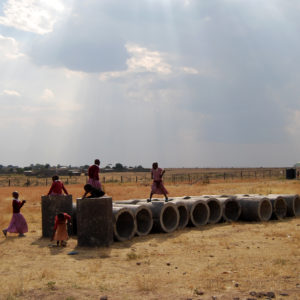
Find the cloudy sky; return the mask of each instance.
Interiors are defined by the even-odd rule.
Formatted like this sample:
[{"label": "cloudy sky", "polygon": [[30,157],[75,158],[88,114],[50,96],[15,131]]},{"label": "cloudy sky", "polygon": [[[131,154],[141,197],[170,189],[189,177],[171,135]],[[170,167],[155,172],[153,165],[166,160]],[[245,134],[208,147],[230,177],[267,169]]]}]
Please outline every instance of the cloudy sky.
[{"label": "cloudy sky", "polygon": [[40,163],[81,165],[90,163],[97,157],[105,164],[120,162],[129,166],[139,165],[148,166],[156,160],[163,167],[224,167],[289,166],[300,160],[300,0],[294,0],[110,0],[0,0],[0,164],[26,165]]}]

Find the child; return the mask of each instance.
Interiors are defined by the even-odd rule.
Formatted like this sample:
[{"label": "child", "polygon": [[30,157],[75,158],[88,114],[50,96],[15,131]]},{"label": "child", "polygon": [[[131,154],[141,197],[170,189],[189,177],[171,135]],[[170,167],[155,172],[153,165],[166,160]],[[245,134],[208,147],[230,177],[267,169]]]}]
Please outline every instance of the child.
[{"label": "child", "polygon": [[88,170],[88,174],[89,178],[88,183],[89,184],[96,188],[101,190],[102,188],[99,176],[100,168],[100,161],[99,159],[95,159],[94,162],[94,164],[89,167]]},{"label": "child", "polygon": [[[104,196],[105,192],[104,192],[100,189],[96,188],[90,184],[86,184],[84,187],[85,193],[82,197],[82,199],[85,198],[96,198]],[[87,194],[90,194],[90,196],[86,197]]]},{"label": "child", "polygon": [[166,171],[158,167],[158,163],[156,162],[154,162],[152,166],[151,175],[151,179],[152,177],[153,181],[151,189],[150,198],[146,200],[148,201],[146,202],[151,202],[151,201],[153,194],[163,194],[165,197],[165,202],[168,202],[168,198],[167,196],[168,192],[164,186],[163,183],[162,178],[165,172]]},{"label": "child", "polygon": [[59,241],[61,246],[66,246],[66,245],[65,241],[69,238],[68,235],[67,230],[67,226],[68,220],[70,225],[71,225],[70,220],[71,222],[71,216],[66,213],[58,213],[55,218],[55,222],[53,234],[51,241],[55,240],[56,242],[57,240],[57,246],[59,246]]},{"label": "child", "polygon": [[13,215],[9,225],[8,228],[2,230],[3,234],[7,237],[7,232],[12,233],[19,233],[19,237],[25,237],[24,233],[28,232],[28,226],[26,221],[24,217],[20,212],[21,207],[26,203],[26,200],[21,201],[17,198],[19,198],[19,193],[15,191],[12,193],[13,199],[12,203],[13,211]]},{"label": "child", "polygon": [[47,195],[59,195],[63,194],[63,190],[67,196],[68,194],[68,193],[63,184],[59,179],[59,176],[55,175],[52,178],[53,182],[49,191]]}]

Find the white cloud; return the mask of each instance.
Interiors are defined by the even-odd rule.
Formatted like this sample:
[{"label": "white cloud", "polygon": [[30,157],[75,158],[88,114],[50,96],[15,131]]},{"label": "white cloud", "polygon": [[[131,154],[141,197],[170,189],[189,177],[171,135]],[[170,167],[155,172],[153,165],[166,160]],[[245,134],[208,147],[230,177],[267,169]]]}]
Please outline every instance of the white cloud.
[{"label": "white cloud", "polygon": [[63,17],[66,12],[66,8],[61,0],[50,0],[52,1],[44,0],[9,0],[3,5],[4,11],[4,16],[0,16],[0,24],[10,27],[16,28],[20,30],[31,32],[39,34],[45,34],[53,31],[54,24]]},{"label": "white cloud", "polygon": [[43,91],[42,95],[42,99],[47,100],[45,101],[50,100],[54,98],[54,94],[52,90],[47,88]]},{"label": "white cloud", "polygon": [[164,61],[164,54],[157,51],[151,51],[146,48],[140,46],[136,44],[131,44],[129,43],[125,45],[128,52],[132,57],[127,60],[127,64],[129,72],[150,72],[162,74],[166,75],[171,73],[172,69],[170,65]]},{"label": "white cloud", "polygon": [[3,94],[5,95],[12,96],[20,97],[21,96],[20,93],[14,90],[3,90]]},{"label": "white cloud", "polygon": [[[197,69],[189,67],[175,67],[170,64],[165,60],[171,55],[157,51],[152,51],[146,48],[136,44],[131,43],[127,43],[125,46],[130,57],[126,62],[127,66],[127,70],[123,71],[104,72],[100,74],[99,78],[103,81],[110,79],[125,77],[131,74],[143,73],[148,74],[152,74],[164,76],[168,76],[176,74],[185,73],[196,75],[200,73]],[[211,73],[211,70],[202,70],[200,74],[205,75]]]},{"label": "white cloud", "polygon": [[19,50],[18,44],[16,40],[15,39],[10,37],[6,37],[2,35],[0,35],[0,60],[4,58],[9,59],[16,59],[25,56]]}]

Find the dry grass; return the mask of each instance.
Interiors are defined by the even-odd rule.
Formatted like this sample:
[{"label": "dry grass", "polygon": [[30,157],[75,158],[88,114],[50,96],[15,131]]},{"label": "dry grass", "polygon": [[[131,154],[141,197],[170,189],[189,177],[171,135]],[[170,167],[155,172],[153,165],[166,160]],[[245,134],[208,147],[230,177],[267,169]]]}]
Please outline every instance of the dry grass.
[{"label": "dry grass", "polygon": [[[299,299],[300,289],[300,219],[296,218],[264,223],[241,223],[209,225],[199,229],[189,228],[169,234],[154,234],[144,237],[136,237],[129,242],[115,243],[109,248],[77,248],[77,242],[75,238],[70,239],[66,248],[47,247],[51,241],[41,238],[41,225],[40,196],[49,190],[45,187],[19,187],[20,196],[28,201],[21,211],[29,223],[29,232],[26,238],[21,239],[11,235],[6,239],[1,235],[0,242],[0,264],[1,272],[0,299],[98,299],[105,294],[110,299],[210,299],[215,295],[219,299],[248,298],[251,291],[262,292],[274,291],[277,299]],[[206,185],[181,185],[167,186],[171,196],[210,194],[257,193],[300,193],[300,184],[296,181],[257,181],[216,182]],[[105,184],[106,192],[116,200],[138,198],[146,198],[149,193],[149,186],[129,184]],[[11,196],[12,188],[0,188],[0,228],[6,227],[11,217]],[[69,185],[68,189],[74,198],[82,196],[82,185]],[[70,256],[66,254],[75,248],[79,255]],[[279,296],[285,292],[290,296]]]}]

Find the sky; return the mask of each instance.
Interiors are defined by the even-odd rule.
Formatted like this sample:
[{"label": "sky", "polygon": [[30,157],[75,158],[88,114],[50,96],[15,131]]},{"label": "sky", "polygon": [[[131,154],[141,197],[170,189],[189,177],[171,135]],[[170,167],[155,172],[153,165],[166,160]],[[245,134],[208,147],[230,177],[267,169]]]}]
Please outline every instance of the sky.
[{"label": "sky", "polygon": [[291,166],[300,160],[300,0],[125,0],[0,0],[0,164],[25,166],[37,163],[56,165],[83,165],[92,163],[98,157],[103,165],[119,163],[129,166],[142,165],[149,168],[155,160],[163,167],[278,167]]}]

